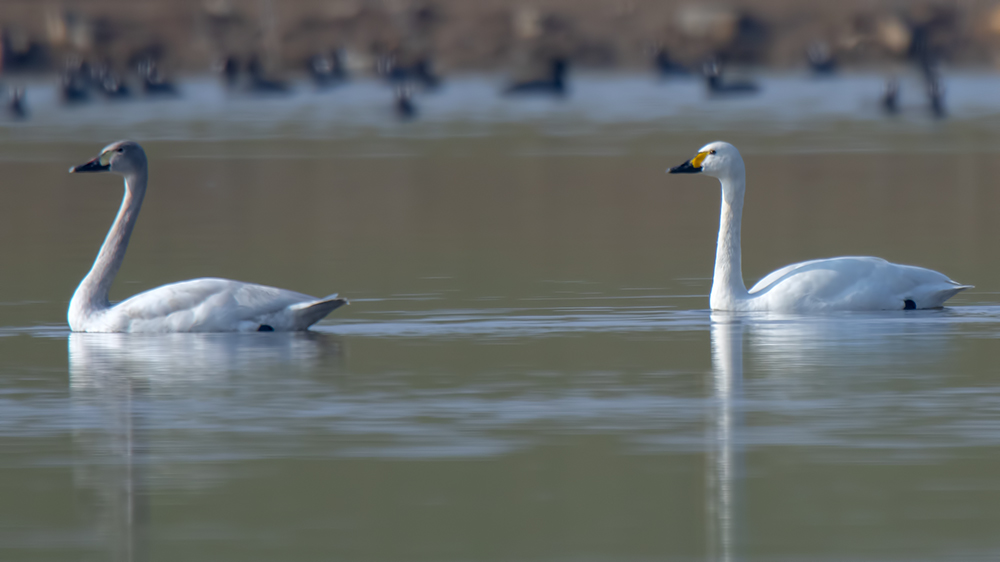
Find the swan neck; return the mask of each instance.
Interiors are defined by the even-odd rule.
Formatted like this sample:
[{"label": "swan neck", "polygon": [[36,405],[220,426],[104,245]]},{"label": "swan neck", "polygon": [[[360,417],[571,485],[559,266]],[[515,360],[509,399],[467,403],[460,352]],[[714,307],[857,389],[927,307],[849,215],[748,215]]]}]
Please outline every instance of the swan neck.
[{"label": "swan neck", "polygon": [[736,302],[747,299],[749,295],[742,278],[741,259],[741,223],[745,186],[745,177],[740,173],[732,176],[720,178],[722,189],[722,198],[719,235],[717,245],[717,251],[710,303],[713,310],[734,310]]},{"label": "swan neck", "polygon": [[69,312],[71,328],[77,329],[73,326],[75,317],[84,316],[110,308],[109,293],[114,280],[124,259],[125,253],[146,191],[147,175],[145,171],[125,176],[125,191],[121,206],[92,267],[79,286],[71,299]]}]

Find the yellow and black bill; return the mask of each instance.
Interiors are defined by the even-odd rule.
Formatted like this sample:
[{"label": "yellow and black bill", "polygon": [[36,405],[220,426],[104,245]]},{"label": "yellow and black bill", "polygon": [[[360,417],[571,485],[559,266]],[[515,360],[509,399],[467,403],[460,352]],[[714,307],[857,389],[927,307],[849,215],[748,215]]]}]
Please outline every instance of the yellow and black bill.
[{"label": "yellow and black bill", "polygon": [[70,173],[95,172],[110,171],[110,160],[112,155],[112,151],[108,151],[93,159],[83,164],[72,167],[69,170]]},{"label": "yellow and black bill", "polygon": [[696,156],[680,165],[668,169],[666,173],[675,174],[693,174],[702,172],[702,164],[704,160],[709,154],[709,152],[699,152]]}]

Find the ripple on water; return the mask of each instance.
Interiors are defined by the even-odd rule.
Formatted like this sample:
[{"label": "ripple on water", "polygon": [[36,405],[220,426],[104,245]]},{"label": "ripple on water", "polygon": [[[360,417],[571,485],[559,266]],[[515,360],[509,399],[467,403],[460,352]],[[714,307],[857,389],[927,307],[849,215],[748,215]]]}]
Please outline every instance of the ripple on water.
[{"label": "ripple on water", "polygon": [[[321,324],[313,328],[317,331],[347,336],[386,337],[480,337],[511,338],[578,333],[617,333],[705,329],[709,321],[707,311],[678,310],[672,307],[658,307],[640,306],[632,307],[594,306],[586,307],[467,309],[412,312],[394,311],[372,315],[381,318],[373,320],[348,320]],[[395,316],[392,320],[381,319],[387,316]]]},{"label": "ripple on water", "polygon": [[[934,455],[936,449],[1000,444],[1000,386],[950,387],[941,382],[955,336],[998,337],[1000,306],[964,307],[933,311],[818,316],[732,315],[641,306],[466,309],[371,314],[372,321],[332,321],[306,334],[72,334],[68,337],[70,392],[23,400],[17,393],[0,394],[0,435],[58,435],[70,431],[89,447],[108,447],[83,436],[138,430],[158,443],[153,456],[176,463],[283,456],[464,457],[494,456],[532,447],[557,436],[607,434],[616,436],[637,451],[691,451],[714,447],[703,429],[719,412],[719,396],[684,387],[682,381],[728,378],[739,382],[724,412],[739,419],[739,447],[803,446],[894,451],[901,455]],[[711,372],[689,372],[639,367],[644,379],[628,378],[628,371],[582,370],[568,374],[556,391],[542,383],[553,375],[529,364],[519,368],[490,366],[445,376],[448,384],[426,389],[415,383],[409,364],[389,365],[378,377],[353,372],[345,350],[354,341],[382,339],[387,347],[416,337],[461,346],[493,338],[573,337],[582,334],[642,335],[643,345],[656,345],[678,332],[708,335],[713,347],[738,344],[741,352],[739,365],[714,366]],[[66,338],[66,329],[48,326],[5,331],[47,338]],[[718,332],[719,323],[737,323],[737,332]],[[666,339],[648,340],[649,333],[664,333]]]}]

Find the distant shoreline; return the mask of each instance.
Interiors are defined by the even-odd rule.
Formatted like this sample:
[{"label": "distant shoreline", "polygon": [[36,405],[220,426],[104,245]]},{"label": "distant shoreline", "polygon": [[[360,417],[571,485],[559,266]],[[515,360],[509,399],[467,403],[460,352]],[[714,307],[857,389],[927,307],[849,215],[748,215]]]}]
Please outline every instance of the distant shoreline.
[{"label": "distant shoreline", "polygon": [[169,74],[190,76],[210,72],[221,56],[260,57],[270,74],[291,76],[303,72],[309,55],[339,51],[356,74],[373,74],[381,56],[404,60],[425,57],[439,73],[498,71],[529,73],[534,63],[554,55],[568,58],[576,68],[654,71],[654,56],[661,50],[694,73],[709,56],[729,63],[777,69],[807,67],[806,51],[816,43],[829,50],[841,69],[882,68],[907,64],[916,48],[930,48],[942,63],[958,67],[993,68],[1000,59],[1000,8],[986,1],[943,5],[853,0],[813,3],[784,0],[749,0],[734,8],[700,2],[637,0],[551,0],[528,3],[511,0],[438,0],[423,2],[402,0],[173,0],[154,3],[125,0],[75,0],[60,4],[27,0],[5,0],[0,20],[3,37],[4,75],[59,72],[70,56],[108,64],[123,72],[140,56],[155,56]]}]

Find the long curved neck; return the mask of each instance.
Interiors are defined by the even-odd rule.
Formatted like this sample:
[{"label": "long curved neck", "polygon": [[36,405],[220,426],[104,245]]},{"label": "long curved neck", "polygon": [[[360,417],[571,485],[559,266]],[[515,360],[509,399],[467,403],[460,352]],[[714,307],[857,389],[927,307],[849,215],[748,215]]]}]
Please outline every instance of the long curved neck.
[{"label": "long curved neck", "polygon": [[744,201],[745,175],[740,172],[732,176],[720,178],[722,186],[722,199],[720,225],[714,274],[710,300],[711,308],[717,310],[733,310],[732,303],[748,298],[749,294],[742,278],[741,259],[741,219]]},{"label": "long curved neck", "polygon": [[71,325],[74,313],[84,315],[106,309],[110,307],[109,294],[110,288],[123,261],[129,240],[136,222],[145,193],[148,173],[140,172],[125,177],[125,192],[120,209],[91,269],[74,293],[70,303]]}]

